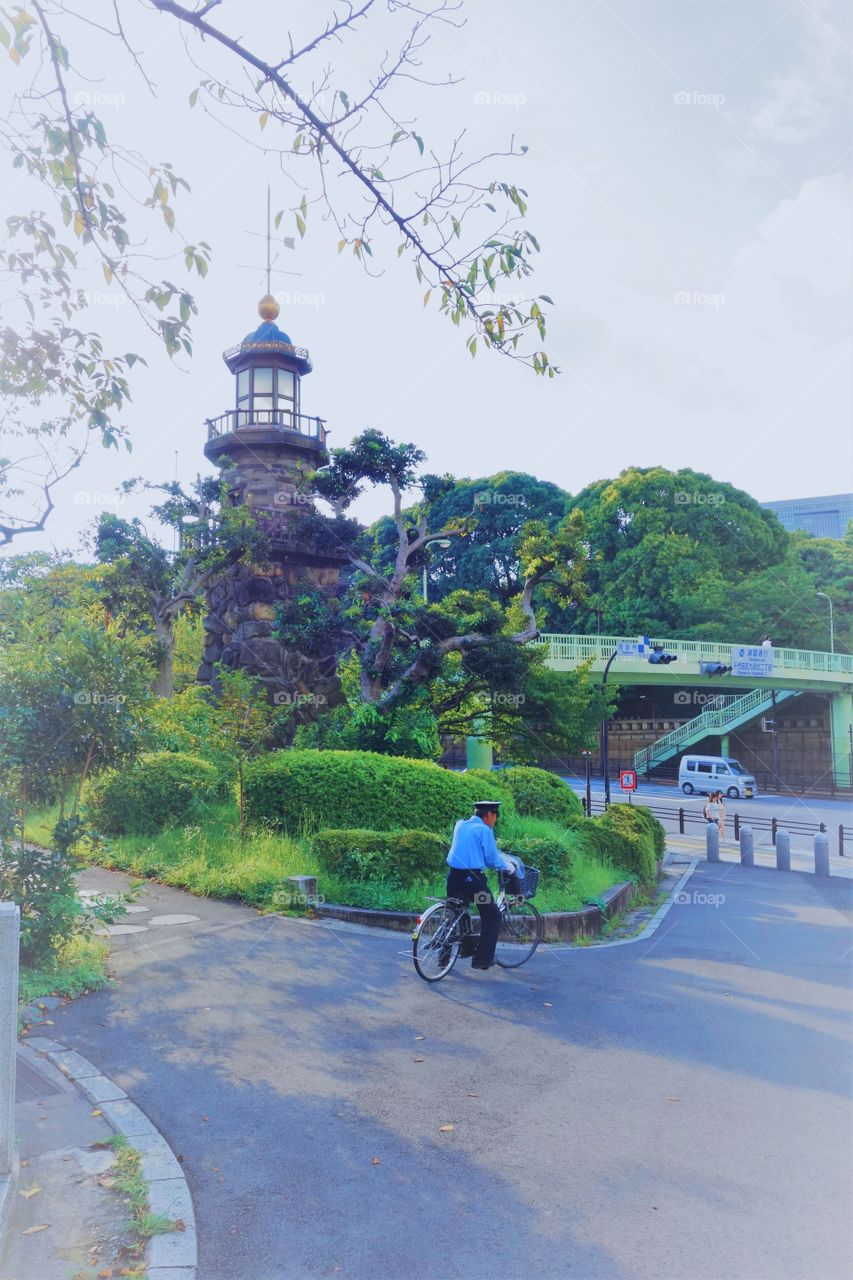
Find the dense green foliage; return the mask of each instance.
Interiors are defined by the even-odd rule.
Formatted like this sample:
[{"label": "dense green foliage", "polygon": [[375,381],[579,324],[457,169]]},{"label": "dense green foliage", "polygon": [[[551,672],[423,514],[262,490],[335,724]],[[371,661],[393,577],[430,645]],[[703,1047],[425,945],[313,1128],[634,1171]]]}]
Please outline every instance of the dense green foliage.
[{"label": "dense green foliage", "polygon": [[[596,856],[608,858],[629,871],[643,885],[653,884],[656,878],[657,848],[664,838],[662,827],[660,838],[656,835],[648,820],[651,816],[638,805],[614,804],[600,817],[580,820],[575,829],[579,840]],[[660,826],[655,819],[651,818],[656,827]]]},{"label": "dense green foliage", "polygon": [[223,785],[215,768],[209,761],[177,752],[158,752],[143,755],[128,768],[103,772],[88,784],[83,797],[89,819],[98,830],[109,835],[129,833],[148,834],[204,816],[205,807],[223,798]]},{"label": "dense green foliage", "polygon": [[84,858],[97,848],[97,844],[77,819],[63,820],[56,825],[49,849],[24,841],[21,827],[8,797],[0,794],[0,899],[17,903],[20,909],[20,953],[22,965],[45,970],[54,968],[58,956],[74,939],[90,932],[95,920],[112,921],[124,914],[123,899],[103,896],[84,903],[77,891],[75,875],[82,867]]},{"label": "dense green foliage", "polygon": [[[541,521],[553,531],[571,508],[570,495],[556,485],[519,472],[503,472],[489,477],[455,480],[435,501],[431,514],[436,528],[445,528],[456,522],[465,522],[466,537],[452,539],[448,548],[432,547],[427,563],[430,599],[440,601],[458,590],[469,590],[474,583],[505,607],[521,592],[522,578],[519,562],[519,549],[524,527],[531,520]],[[392,520],[385,516],[370,528],[369,533],[374,542],[377,564],[390,569],[396,550],[396,531]]]},{"label": "dense green foliage", "polygon": [[317,832],[312,841],[313,851],[321,870],[335,876],[354,881],[384,881],[404,887],[426,877],[430,878],[442,868],[447,852],[447,840],[433,833],[415,830],[388,832],[334,829]]},{"label": "dense green foliage", "polygon": [[539,768],[515,766],[499,771],[500,785],[512,794],[518,814],[564,823],[568,825],[584,814],[582,803],[571,787],[556,774]]},{"label": "dense green foliage", "polygon": [[363,752],[292,750],[275,752],[247,763],[245,774],[246,817],[250,823],[263,824],[295,834],[311,829],[338,828],[359,828],[371,830],[425,830],[448,836],[456,820],[470,816],[474,802],[482,798],[482,783],[427,762]]},{"label": "dense green foliage", "polygon": [[63,617],[61,630],[51,635],[48,631],[0,648],[0,767],[15,779],[22,801],[58,800],[62,803],[90,772],[128,760],[139,750],[143,731],[142,717],[149,693],[150,668],[135,638],[89,614],[79,618]]}]

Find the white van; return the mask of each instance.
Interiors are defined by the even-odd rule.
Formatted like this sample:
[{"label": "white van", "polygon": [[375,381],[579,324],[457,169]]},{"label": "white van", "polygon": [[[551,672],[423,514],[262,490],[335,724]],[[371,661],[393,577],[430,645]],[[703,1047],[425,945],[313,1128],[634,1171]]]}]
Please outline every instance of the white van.
[{"label": "white van", "polygon": [[679,769],[679,784],[685,795],[704,794],[720,790],[730,798],[754,798],[757,790],[755,780],[736,759],[717,756],[700,756],[686,755],[681,758]]}]

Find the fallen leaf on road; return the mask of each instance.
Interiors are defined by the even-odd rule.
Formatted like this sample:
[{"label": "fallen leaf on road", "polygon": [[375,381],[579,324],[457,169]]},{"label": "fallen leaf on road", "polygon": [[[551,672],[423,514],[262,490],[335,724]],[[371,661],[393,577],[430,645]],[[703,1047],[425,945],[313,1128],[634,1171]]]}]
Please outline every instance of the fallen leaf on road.
[{"label": "fallen leaf on road", "polygon": [[444,1132],[451,1132],[454,1128],[454,1124],[447,1124],[440,1127],[438,1131],[443,1133]]},{"label": "fallen leaf on road", "polygon": [[174,1222],[174,1227],[175,1231],[180,1232],[186,1231],[186,1224],[184,1220],[180,1218],[176,1218]]},{"label": "fallen leaf on road", "polygon": [[221,1167],[217,1166],[211,1166],[211,1170],[215,1172],[219,1172]]},{"label": "fallen leaf on road", "polygon": [[382,1163],[381,1158],[377,1157],[373,1157],[372,1161],[372,1165],[376,1166]]},{"label": "fallen leaf on road", "polygon": [[478,1094],[474,1093],[468,1093],[469,1098],[478,1098],[479,1096]]},{"label": "fallen leaf on road", "polygon": [[102,1110],[98,1109],[94,1109],[90,1114],[94,1117],[102,1116]]},{"label": "fallen leaf on road", "polygon": [[550,1002],[543,1002],[544,1007],[553,1007],[552,1003]]},{"label": "fallen leaf on road", "polygon": [[110,1280],[113,1275],[113,1272],[112,1268],[105,1268],[97,1273],[99,1280]]},{"label": "fallen leaf on road", "polygon": [[422,1057],[415,1057],[414,1059],[413,1057],[413,1062],[418,1063],[422,1063],[426,1060]]},{"label": "fallen leaf on road", "polygon": [[42,1189],[39,1187],[34,1187],[24,1191],[20,1191],[19,1194],[23,1198],[28,1199],[38,1193]]},{"label": "fallen leaf on road", "polygon": [[678,1097],[668,1097],[667,1100],[671,1102],[679,1102],[681,1099]]},{"label": "fallen leaf on road", "polygon": [[202,1122],[208,1122],[209,1117],[206,1115],[202,1115],[201,1118]]},{"label": "fallen leaf on road", "polygon": [[422,1036],[416,1036],[413,1038],[417,1041],[421,1041],[425,1039],[427,1037],[420,1035]]},{"label": "fallen leaf on road", "polygon": [[19,1162],[20,1167],[23,1168],[27,1167],[29,1163],[29,1159],[21,1159]]},{"label": "fallen leaf on road", "polygon": [[39,1225],[35,1225],[23,1230],[21,1234],[28,1235],[34,1234],[48,1229],[50,1224],[41,1224]]}]

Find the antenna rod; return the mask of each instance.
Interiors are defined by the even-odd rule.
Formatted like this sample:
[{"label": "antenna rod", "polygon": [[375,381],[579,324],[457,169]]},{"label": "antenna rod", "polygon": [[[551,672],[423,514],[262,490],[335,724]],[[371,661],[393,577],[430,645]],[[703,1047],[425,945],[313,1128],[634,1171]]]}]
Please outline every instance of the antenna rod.
[{"label": "antenna rod", "polygon": [[267,192],[267,226],[266,237],[267,245],[266,268],[266,289],[267,295],[271,295],[271,262],[270,258],[271,252],[271,205],[270,186],[268,183]]}]

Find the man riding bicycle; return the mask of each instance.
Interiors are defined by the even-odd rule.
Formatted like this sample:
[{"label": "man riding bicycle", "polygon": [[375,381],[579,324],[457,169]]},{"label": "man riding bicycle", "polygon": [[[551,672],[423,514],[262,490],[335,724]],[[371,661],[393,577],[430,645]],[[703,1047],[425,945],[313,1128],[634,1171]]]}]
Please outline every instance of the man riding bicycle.
[{"label": "man riding bicycle", "polygon": [[474,813],[471,818],[458,821],[454,829],[452,844],[446,860],[450,869],[447,878],[447,895],[475,905],[481,920],[480,940],[472,960],[472,969],[487,970],[493,966],[501,917],[484,872],[486,867],[514,872],[515,864],[499,852],[493,831],[500,811],[500,801],[481,801],[474,804]]}]

